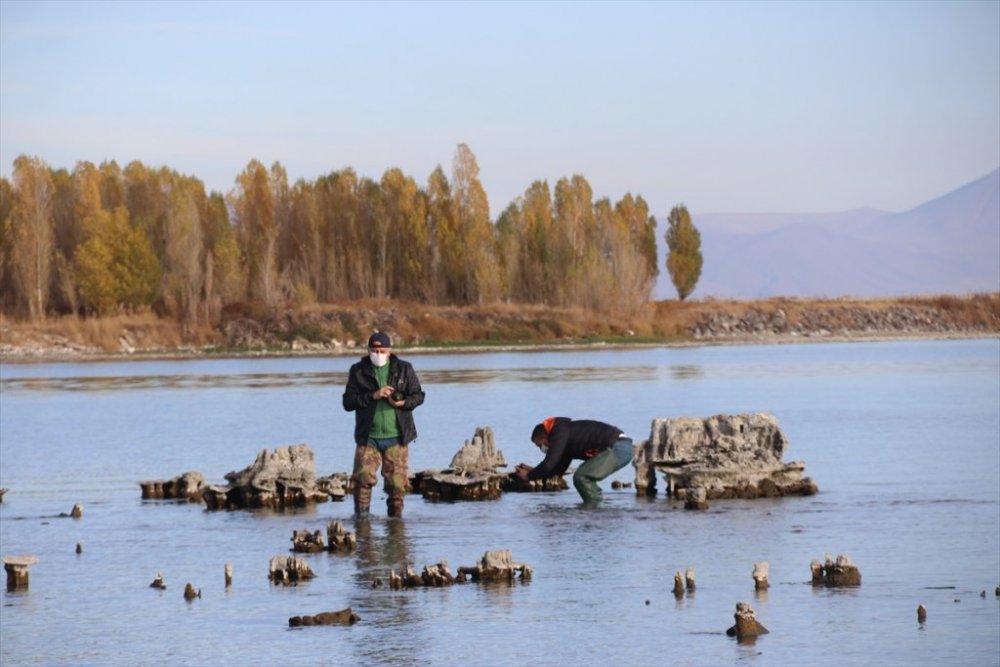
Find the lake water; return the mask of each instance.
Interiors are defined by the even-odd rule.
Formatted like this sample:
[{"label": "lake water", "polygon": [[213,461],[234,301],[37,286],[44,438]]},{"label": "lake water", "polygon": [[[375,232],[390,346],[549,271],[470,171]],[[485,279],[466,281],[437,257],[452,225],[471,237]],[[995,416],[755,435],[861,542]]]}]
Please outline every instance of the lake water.
[{"label": "lake water", "polygon": [[[431,503],[411,494],[403,520],[387,520],[381,492],[373,500],[374,517],[353,555],[306,555],[317,578],[295,587],[274,586],[266,577],[271,556],[288,555],[294,529],[318,530],[337,519],[354,531],[350,500],[295,512],[207,512],[204,505],[141,500],[138,480],[167,479],[193,469],[219,485],[225,473],[247,467],[261,450],[305,442],[315,451],[318,475],[351,470],[353,419],[339,404],[350,358],[285,358],[0,365],[0,486],[10,489],[0,504],[0,554],[35,554],[28,591],[3,593],[0,603],[0,665],[33,665],[975,665],[1000,665],[1000,380],[1000,340],[959,340],[403,356],[413,362],[428,396],[415,414],[419,436],[411,449],[411,471],[443,467],[479,426],[491,426],[509,465],[539,458],[528,437],[533,424],[550,415],[600,419],[618,425],[637,440],[647,439],[653,418],[765,411],[776,416],[790,443],[785,460],[801,460],[821,492],[809,498],[713,502],[708,511],[689,511],[661,496],[637,499],[632,488],[611,490],[610,480],[633,481],[631,465],[604,482],[604,506],[583,510],[576,493],[506,494],[495,502]],[[417,570],[445,559],[453,573],[495,549],[506,549],[535,572],[531,582],[393,591],[370,583],[407,563]],[[845,553],[859,566],[864,582],[856,589],[812,588],[810,561]],[[769,634],[743,644],[725,635],[738,601],[750,602]],[[362,618],[355,626],[288,628],[288,617],[349,608]],[[678,600],[672,595],[673,574],[694,568],[698,588]],[[769,562],[771,590],[757,595],[750,575],[757,560]],[[189,581],[203,597],[187,603],[181,594]],[[63,517],[76,503],[84,506],[81,520]],[[225,588],[224,564],[233,563],[233,586]],[[160,572],[168,589],[148,588]],[[928,609],[924,625],[915,616],[920,604]]]}]

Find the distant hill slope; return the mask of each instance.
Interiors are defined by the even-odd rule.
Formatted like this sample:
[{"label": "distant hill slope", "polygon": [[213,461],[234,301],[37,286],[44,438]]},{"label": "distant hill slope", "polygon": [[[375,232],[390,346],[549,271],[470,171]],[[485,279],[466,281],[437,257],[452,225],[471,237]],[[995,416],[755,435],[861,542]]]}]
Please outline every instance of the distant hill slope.
[{"label": "distant hill slope", "polygon": [[[745,299],[778,296],[825,297],[857,296],[861,297],[1000,292],[1000,169],[986,176],[902,214],[866,209],[820,214],[700,214],[692,210],[692,220],[701,233],[704,270],[692,298],[716,297]],[[657,231],[661,252],[661,275],[654,295],[659,299],[677,298],[665,268],[666,247],[663,237],[667,222],[661,219]]]}]

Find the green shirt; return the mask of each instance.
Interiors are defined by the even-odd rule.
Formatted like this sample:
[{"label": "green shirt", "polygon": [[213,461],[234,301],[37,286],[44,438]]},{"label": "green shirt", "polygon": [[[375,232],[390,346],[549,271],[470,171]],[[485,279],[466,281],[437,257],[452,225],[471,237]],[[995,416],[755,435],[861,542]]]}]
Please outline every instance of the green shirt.
[{"label": "green shirt", "polygon": [[[386,400],[377,400],[372,426],[368,437],[377,439],[392,438],[398,438],[400,433],[396,418],[395,408]],[[384,366],[374,368],[379,387],[384,387],[388,382],[390,364],[386,362]]]}]

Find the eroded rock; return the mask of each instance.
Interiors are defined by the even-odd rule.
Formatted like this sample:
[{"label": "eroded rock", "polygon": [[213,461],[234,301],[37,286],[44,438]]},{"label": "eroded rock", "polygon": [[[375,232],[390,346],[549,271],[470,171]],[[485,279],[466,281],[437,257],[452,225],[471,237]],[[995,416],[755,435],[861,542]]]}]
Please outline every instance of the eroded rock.
[{"label": "eroded rock", "polygon": [[327,527],[327,533],[328,551],[338,553],[346,553],[354,550],[357,542],[356,535],[352,532],[348,531],[340,521],[331,521]]},{"label": "eroded rock", "polygon": [[409,565],[405,567],[403,572],[400,576],[394,571],[390,573],[389,578],[390,588],[397,590],[402,588],[429,587],[441,587],[451,585],[457,581],[448,568],[447,561],[443,560],[436,564],[425,566],[420,574],[416,573]]},{"label": "eroded rock", "polygon": [[315,578],[315,575],[305,560],[294,556],[276,556],[271,559],[269,566],[269,578],[272,583],[278,584],[289,585]]},{"label": "eroded rock", "polygon": [[755,562],[752,574],[755,584],[755,590],[760,591],[769,589],[769,565],[766,561]]},{"label": "eroded rock", "polygon": [[[689,506],[695,508],[711,499],[776,497],[790,495],[809,495],[817,493],[817,486],[808,478],[803,476],[805,465],[802,461],[783,462],[782,457],[789,443],[775,417],[765,412],[733,415],[721,414],[706,418],[689,417],[653,419],[649,440],[636,443],[633,462],[637,495],[656,495],[656,476],[657,472],[664,474],[669,497],[692,502]],[[705,500],[694,497],[698,489],[704,489]]]},{"label": "eroded rock", "polygon": [[338,472],[331,475],[317,478],[316,485],[319,490],[326,493],[332,501],[343,501],[352,491],[352,485],[349,472]]},{"label": "eroded rock", "polygon": [[503,489],[503,481],[507,474],[498,472],[497,468],[507,466],[502,452],[496,449],[493,431],[489,426],[476,428],[473,438],[467,441],[454,456],[449,467],[443,470],[430,470],[419,472],[411,476],[410,485],[413,491],[420,494],[426,499],[436,501],[476,500],[495,500],[501,496]]},{"label": "eroded rock", "polygon": [[170,480],[162,480],[142,481],[138,482],[141,489],[141,499],[185,499],[191,502],[201,502],[205,478],[199,472],[186,472]]},{"label": "eroded rock", "polygon": [[754,611],[749,603],[741,602],[736,603],[736,611],[734,615],[735,621],[735,625],[727,629],[727,635],[732,636],[736,636],[738,640],[752,638],[769,632],[757,619]]},{"label": "eroded rock", "polygon": [[847,555],[838,555],[835,561],[830,554],[826,554],[824,563],[820,564],[816,559],[810,563],[813,586],[842,587],[860,586],[861,582],[861,575],[857,566],[853,564]]},{"label": "eroded rock", "polygon": [[29,566],[38,563],[38,558],[33,555],[21,555],[17,556],[8,556],[2,558],[7,578],[7,591],[13,591],[28,590],[30,578],[29,573]]},{"label": "eroded rock", "polygon": [[526,564],[513,562],[511,550],[496,550],[487,552],[474,567],[458,567],[458,579],[464,581],[466,577],[470,577],[472,581],[490,582],[495,581],[514,581],[519,573],[521,580],[529,580],[533,574],[530,566]]},{"label": "eroded rock", "polygon": [[316,479],[314,453],[305,443],[276,449],[272,453],[262,449],[253,464],[238,472],[226,473],[225,478],[229,483],[228,487],[210,486],[205,488],[202,495],[209,510],[253,508],[269,508],[282,509],[290,507],[301,507],[326,501],[330,495],[318,487]]},{"label": "eroded rock", "polygon": [[311,532],[307,530],[294,530],[291,539],[293,544],[292,551],[299,553],[316,553],[324,551],[326,547],[322,533],[318,530]]}]

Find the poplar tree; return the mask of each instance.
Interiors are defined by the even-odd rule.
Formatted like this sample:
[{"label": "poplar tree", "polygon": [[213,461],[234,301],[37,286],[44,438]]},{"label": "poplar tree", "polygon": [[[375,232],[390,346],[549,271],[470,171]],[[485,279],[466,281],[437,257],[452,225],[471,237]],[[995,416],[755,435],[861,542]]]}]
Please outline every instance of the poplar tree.
[{"label": "poplar tree", "polygon": [[26,307],[31,320],[44,319],[49,298],[54,240],[52,209],[53,184],[48,168],[41,159],[22,156],[15,160],[13,172],[13,186],[15,197],[11,223],[11,265],[13,280],[20,301]]},{"label": "poplar tree", "polygon": [[693,224],[689,212],[682,203],[674,207],[668,216],[668,226],[665,236],[668,248],[667,268],[680,300],[684,300],[693,292],[700,277],[703,263],[700,234]]},{"label": "poplar tree", "polygon": [[14,190],[12,184],[5,177],[0,177],[0,309],[4,309],[13,304],[11,300],[14,295],[14,291],[10,274],[10,261],[12,241],[12,213],[14,205]]},{"label": "poplar tree", "polygon": [[275,200],[269,172],[260,161],[253,159],[236,179],[236,186],[230,194],[230,202],[233,211],[235,224],[246,263],[248,284],[247,292],[250,299],[271,304],[276,293],[276,247],[278,235]]},{"label": "poplar tree", "polygon": [[467,145],[463,143],[458,145],[453,161],[452,193],[457,235],[457,252],[451,261],[458,262],[455,273],[461,276],[455,295],[461,301],[466,303],[495,301],[499,296],[499,284],[494,242],[493,228],[490,219],[488,199],[484,188],[479,178],[479,167],[474,155]]},{"label": "poplar tree", "polygon": [[388,222],[390,234],[387,258],[390,270],[388,288],[391,297],[426,301],[430,298],[429,253],[430,239],[429,235],[426,198],[414,180],[397,168],[386,170],[380,183],[382,195],[382,214]]},{"label": "poplar tree", "polygon": [[455,224],[454,209],[452,202],[451,186],[441,167],[437,166],[428,179],[427,191],[428,205],[428,224],[432,247],[430,260],[432,269],[434,302],[440,303],[453,300],[453,295],[461,278],[461,266],[456,264],[460,259],[460,239]]},{"label": "poplar tree", "polygon": [[206,254],[205,265],[205,290],[207,303],[208,319],[214,323],[220,315],[224,305],[238,301],[244,296],[245,274],[241,261],[240,250],[235,231],[229,221],[228,210],[224,196],[215,191],[205,201],[202,216]]},{"label": "poplar tree", "polygon": [[311,184],[301,179],[291,188],[289,222],[283,241],[280,256],[280,262],[291,281],[298,303],[307,303],[315,300],[321,289],[322,269],[321,264],[323,252],[321,234],[322,218],[316,188]]},{"label": "poplar tree", "polygon": [[176,175],[170,189],[166,223],[165,254],[162,259],[163,277],[161,288],[168,309],[186,325],[198,324],[204,280],[203,250],[204,246],[201,214],[198,204],[198,197],[204,193],[200,182],[191,182]]}]

